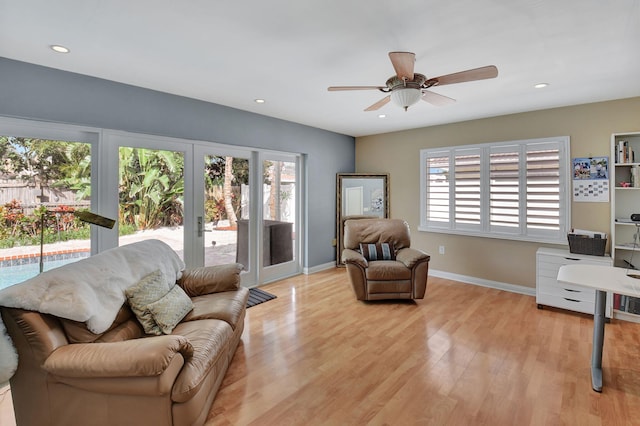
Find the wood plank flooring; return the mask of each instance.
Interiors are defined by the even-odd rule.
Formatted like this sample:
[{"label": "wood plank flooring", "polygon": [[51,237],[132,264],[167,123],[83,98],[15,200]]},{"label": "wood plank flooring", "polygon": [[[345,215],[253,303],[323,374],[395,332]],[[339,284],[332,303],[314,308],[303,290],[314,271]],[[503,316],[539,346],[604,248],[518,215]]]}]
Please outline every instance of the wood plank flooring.
[{"label": "wood plank flooring", "polygon": [[538,311],[534,297],[521,295],[430,277],[425,299],[415,302],[362,303],[356,300],[348,283],[344,268],[301,276],[260,287],[279,298],[247,310],[245,335],[208,417],[207,425],[629,425],[640,424],[640,325],[616,320],[605,327],[604,388],[602,395],[591,391],[590,360],[593,322],[589,316],[548,308]]},{"label": "wood plank flooring", "polygon": [[[248,309],[243,337],[207,420],[208,425],[640,425],[640,324],[614,320],[605,327],[604,390],[600,395],[590,389],[590,366],[592,319],[588,316],[550,308],[538,310],[532,297],[430,277],[425,299],[420,301],[364,303],[356,300],[348,283],[344,268],[299,276],[261,287],[279,297]],[[4,426],[8,410],[6,400],[0,395],[0,423]]]}]

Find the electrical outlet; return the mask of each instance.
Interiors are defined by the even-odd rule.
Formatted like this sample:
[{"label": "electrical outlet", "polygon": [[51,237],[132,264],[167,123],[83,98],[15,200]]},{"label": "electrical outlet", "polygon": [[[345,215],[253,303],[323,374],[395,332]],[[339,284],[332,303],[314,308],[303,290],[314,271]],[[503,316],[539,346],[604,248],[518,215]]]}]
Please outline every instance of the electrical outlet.
[{"label": "electrical outlet", "polygon": [[440,247],[439,245],[439,253],[440,255],[444,255],[445,253],[445,246],[441,245]]}]

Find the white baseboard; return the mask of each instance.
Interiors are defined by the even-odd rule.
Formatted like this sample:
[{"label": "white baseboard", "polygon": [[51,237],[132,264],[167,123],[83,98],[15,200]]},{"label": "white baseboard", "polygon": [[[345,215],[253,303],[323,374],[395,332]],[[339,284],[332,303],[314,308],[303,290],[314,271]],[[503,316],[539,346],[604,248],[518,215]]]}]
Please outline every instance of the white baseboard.
[{"label": "white baseboard", "polygon": [[455,281],[501,290],[535,297],[536,293],[536,289],[534,288],[488,280],[475,277],[467,276],[448,272],[429,269],[428,274],[431,276],[448,279]]},{"label": "white baseboard", "polygon": [[303,274],[307,275],[326,270],[335,268],[337,263],[333,262],[323,264],[319,265],[309,268],[303,268]]},{"label": "white baseboard", "polygon": [[[475,277],[452,273],[444,271],[429,269],[428,274],[431,276],[453,280],[454,281],[486,287],[535,297],[537,289],[518,285],[483,279]],[[307,275],[326,270],[336,268],[335,262],[330,262],[324,264],[318,265],[311,268],[303,268],[303,274]]]}]

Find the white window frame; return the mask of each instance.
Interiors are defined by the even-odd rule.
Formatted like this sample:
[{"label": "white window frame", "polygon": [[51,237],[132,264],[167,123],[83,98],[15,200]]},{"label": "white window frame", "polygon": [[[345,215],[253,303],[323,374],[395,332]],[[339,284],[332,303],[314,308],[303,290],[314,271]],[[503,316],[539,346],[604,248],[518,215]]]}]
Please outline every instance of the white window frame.
[{"label": "white window frame", "polygon": [[[571,186],[570,136],[565,136],[487,143],[420,150],[420,222],[419,231],[433,232],[535,242],[542,243],[565,244],[571,221]],[[554,223],[551,230],[527,225],[527,152],[547,150],[557,150],[559,158],[558,171],[558,223]],[[490,218],[490,197],[491,191],[490,168],[491,153],[517,152],[519,157],[518,210],[518,224],[514,226],[504,226],[492,225]],[[479,195],[480,223],[466,223],[456,220],[456,203],[455,160],[458,155],[480,155],[480,177]],[[448,170],[442,174],[447,174],[449,199],[448,206],[449,210],[447,219],[432,220],[429,216],[429,180],[428,159],[448,158]],[[443,189],[442,183],[438,186],[441,193]],[[440,173],[431,171],[434,176]]]},{"label": "white window frame", "polygon": [[[101,159],[101,154],[99,150],[99,146],[101,139],[101,130],[93,127],[64,124],[27,120],[0,116],[0,134],[7,136],[15,136],[86,143],[91,145],[91,191],[90,204],[92,212],[106,216],[97,194],[99,170]],[[92,255],[98,253],[106,231],[111,230],[95,226],[90,226],[90,249]]]}]

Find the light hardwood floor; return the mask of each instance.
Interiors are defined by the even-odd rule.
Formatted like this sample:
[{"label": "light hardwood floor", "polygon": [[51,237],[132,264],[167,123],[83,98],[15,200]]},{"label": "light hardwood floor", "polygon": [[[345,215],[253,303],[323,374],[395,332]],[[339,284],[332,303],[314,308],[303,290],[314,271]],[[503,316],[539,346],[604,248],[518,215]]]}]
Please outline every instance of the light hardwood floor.
[{"label": "light hardwood floor", "polygon": [[[548,308],[537,310],[534,297],[521,295],[430,277],[425,299],[414,302],[365,303],[356,300],[348,283],[344,268],[289,279],[260,287],[277,295],[277,299],[249,308],[243,338],[208,417],[207,425],[557,425],[640,425],[640,324],[614,320],[605,327],[604,389],[601,394],[591,391],[590,364],[592,320],[589,316]],[[6,404],[0,411],[0,424],[7,411]]]}]

